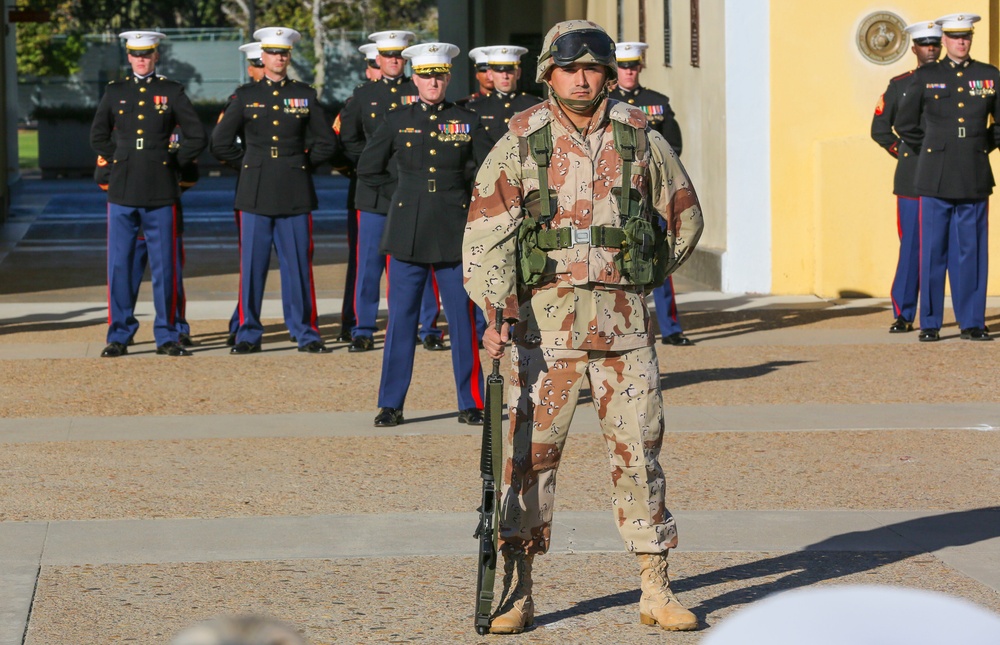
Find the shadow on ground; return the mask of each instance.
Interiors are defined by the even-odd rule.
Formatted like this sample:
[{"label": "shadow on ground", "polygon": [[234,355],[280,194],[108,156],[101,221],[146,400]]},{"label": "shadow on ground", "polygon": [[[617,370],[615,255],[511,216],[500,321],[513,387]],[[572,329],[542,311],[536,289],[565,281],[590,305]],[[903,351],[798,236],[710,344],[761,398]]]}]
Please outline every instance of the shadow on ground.
[{"label": "shadow on ground", "polygon": [[[754,602],[774,593],[785,591],[868,571],[910,558],[933,553],[942,549],[968,545],[1000,537],[1000,505],[918,518],[869,530],[841,534],[807,546],[799,551],[713,571],[709,573],[675,580],[671,585],[674,591],[682,593],[737,581],[751,581],[750,585],[720,594],[691,608],[703,623],[706,616],[723,609]],[[612,594],[588,600],[561,611],[538,616],[535,624],[544,625],[610,608],[638,603],[640,594],[637,590]],[[887,550],[891,542],[897,544],[901,541],[907,545],[903,550]]]}]

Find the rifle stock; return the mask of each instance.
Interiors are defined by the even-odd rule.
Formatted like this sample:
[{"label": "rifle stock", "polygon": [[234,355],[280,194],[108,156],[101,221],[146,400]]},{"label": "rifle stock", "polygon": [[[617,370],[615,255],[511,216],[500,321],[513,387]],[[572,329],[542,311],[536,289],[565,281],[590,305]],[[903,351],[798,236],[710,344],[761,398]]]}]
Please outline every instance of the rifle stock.
[{"label": "rifle stock", "polygon": [[[500,373],[500,359],[494,359],[492,373],[487,377],[484,420],[480,466],[482,482],[482,502],[480,508],[480,522],[475,534],[479,541],[475,625],[476,632],[481,635],[488,634],[493,600],[499,527],[497,487],[501,477],[502,452],[501,437],[503,397],[503,378]],[[503,310],[498,308],[495,314],[496,330],[501,331]]]}]

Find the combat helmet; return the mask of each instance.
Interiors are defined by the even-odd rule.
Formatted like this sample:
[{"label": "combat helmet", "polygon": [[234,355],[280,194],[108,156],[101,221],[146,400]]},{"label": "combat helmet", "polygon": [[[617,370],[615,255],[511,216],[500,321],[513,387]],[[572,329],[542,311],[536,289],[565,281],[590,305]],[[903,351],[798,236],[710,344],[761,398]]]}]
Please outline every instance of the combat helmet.
[{"label": "combat helmet", "polygon": [[546,34],[538,61],[536,82],[543,83],[551,65],[566,66],[576,62],[587,62],[600,64],[608,68],[611,79],[617,79],[618,71],[614,42],[603,27],[594,22],[583,20],[570,20],[557,23]]}]

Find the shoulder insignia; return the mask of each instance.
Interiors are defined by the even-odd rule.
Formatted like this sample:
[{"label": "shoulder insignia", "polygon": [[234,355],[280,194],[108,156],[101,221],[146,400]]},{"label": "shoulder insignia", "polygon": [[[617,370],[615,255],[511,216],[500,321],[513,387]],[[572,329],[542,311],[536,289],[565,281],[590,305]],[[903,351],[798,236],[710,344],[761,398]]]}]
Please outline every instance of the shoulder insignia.
[{"label": "shoulder insignia", "polygon": [[538,104],[516,114],[510,119],[509,126],[510,131],[516,136],[520,137],[524,137],[534,132],[539,130],[552,120],[552,115],[547,101]]},{"label": "shoulder insignia", "polygon": [[609,118],[631,126],[637,129],[645,129],[648,121],[646,114],[640,108],[621,102],[613,101],[610,107],[608,114]]},{"label": "shoulder insignia", "polygon": [[915,70],[911,70],[899,75],[892,78],[891,81],[897,81],[902,80],[911,76],[915,73]]}]

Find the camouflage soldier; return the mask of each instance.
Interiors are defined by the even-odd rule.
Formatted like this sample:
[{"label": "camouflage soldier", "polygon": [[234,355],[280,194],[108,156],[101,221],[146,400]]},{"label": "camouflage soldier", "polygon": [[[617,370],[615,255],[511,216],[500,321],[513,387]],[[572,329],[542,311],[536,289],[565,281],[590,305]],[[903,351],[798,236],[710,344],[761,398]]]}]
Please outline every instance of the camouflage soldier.
[{"label": "camouflage soldier", "polygon": [[[533,623],[532,558],[549,547],[557,468],[581,387],[588,380],[607,443],[613,485],[612,508],[627,549],[638,555],[641,571],[640,621],[670,630],[696,629],[697,619],[672,595],[667,574],[667,552],[678,543],[675,523],[664,503],[665,479],[658,461],[663,429],[659,371],[645,295],[691,254],[703,228],[700,206],[688,176],[666,140],[649,126],[641,109],[607,99],[608,86],[617,74],[614,44],[603,28],[585,20],[560,22],[545,36],[536,79],[549,85],[549,99],[513,117],[509,131],[490,152],[478,174],[463,245],[466,290],[488,313],[502,307],[509,322],[484,334],[483,344],[492,358],[503,356],[507,339],[513,340],[508,400],[511,424],[503,445],[505,464],[500,506],[500,534],[504,565],[504,590],[490,629],[494,633],[518,633]],[[652,219],[658,216],[668,223],[664,234]]]}]

